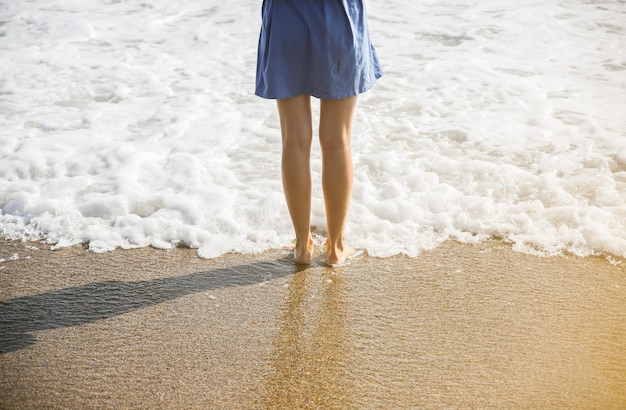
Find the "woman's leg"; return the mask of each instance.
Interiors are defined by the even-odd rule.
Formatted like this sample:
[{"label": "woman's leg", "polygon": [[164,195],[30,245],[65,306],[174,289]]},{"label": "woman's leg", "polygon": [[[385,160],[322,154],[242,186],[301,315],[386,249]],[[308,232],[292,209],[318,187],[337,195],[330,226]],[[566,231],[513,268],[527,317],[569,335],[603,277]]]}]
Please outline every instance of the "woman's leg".
[{"label": "woman's leg", "polygon": [[327,257],[329,264],[340,264],[354,251],[343,244],[343,237],[351,195],[353,174],[350,143],[351,137],[352,122],[357,100],[357,96],[339,100],[322,100],[320,108],[320,142],[322,153],[322,185],[324,194],[328,235],[326,245]]},{"label": "woman's leg", "polygon": [[296,234],[296,244],[294,252],[296,263],[310,263],[313,251],[313,240],[310,233],[311,191],[310,156],[312,138],[312,126],[310,96],[302,95],[296,97],[278,100],[277,103],[280,120],[282,139],[282,177],[284,193],[294,229]]}]

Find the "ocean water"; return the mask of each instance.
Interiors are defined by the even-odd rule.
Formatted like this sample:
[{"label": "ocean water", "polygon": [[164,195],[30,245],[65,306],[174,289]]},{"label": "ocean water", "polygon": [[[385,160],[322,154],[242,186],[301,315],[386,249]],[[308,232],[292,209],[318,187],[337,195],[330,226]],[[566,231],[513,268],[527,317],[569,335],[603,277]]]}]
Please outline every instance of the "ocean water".
[{"label": "ocean water", "polygon": [[[280,183],[280,135],[275,103],[253,96],[261,0],[201,1],[33,0],[0,2],[0,235],[6,238],[42,240],[57,248],[86,242],[97,253],[118,248],[192,246],[205,258],[232,252],[251,253],[284,246],[294,239]],[[371,91],[360,96],[353,137],[355,184],[346,237],[351,245],[367,249],[372,256],[415,255],[450,239],[469,243],[496,237],[510,242],[520,251],[549,255],[565,252],[626,257],[626,1],[563,0],[559,1],[522,0],[513,3],[494,0],[454,1],[369,0],[370,31],[386,74]],[[324,241],[325,228],[318,144],[313,147],[313,230],[319,243]]]}]

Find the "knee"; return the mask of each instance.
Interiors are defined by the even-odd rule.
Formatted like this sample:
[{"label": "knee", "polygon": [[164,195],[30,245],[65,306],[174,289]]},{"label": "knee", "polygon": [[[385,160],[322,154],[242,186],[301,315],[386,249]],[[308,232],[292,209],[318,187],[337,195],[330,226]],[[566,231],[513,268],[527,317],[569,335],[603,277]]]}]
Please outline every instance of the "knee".
[{"label": "knee", "polygon": [[340,133],[328,133],[324,134],[320,134],[320,146],[323,152],[342,152],[350,150],[350,140],[349,135],[344,134]]},{"label": "knee", "polygon": [[305,153],[310,152],[312,143],[312,134],[304,132],[285,132],[282,137],[282,144],[283,150],[294,152],[301,152]]}]

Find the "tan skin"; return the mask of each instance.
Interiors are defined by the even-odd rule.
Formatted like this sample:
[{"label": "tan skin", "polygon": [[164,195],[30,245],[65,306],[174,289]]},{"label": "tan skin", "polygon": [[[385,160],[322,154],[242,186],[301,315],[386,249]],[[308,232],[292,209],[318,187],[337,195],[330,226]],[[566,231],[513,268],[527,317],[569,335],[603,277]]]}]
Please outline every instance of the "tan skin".
[{"label": "tan skin", "polygon": [[[334,265],[342,263],[355,251],[344,244],[343,237],[351,195],[353,174],[351,152],[350,148],[352,123],[357,100],[357,96],[338,100],[320,100],[320,113],[319,137],[322,154],[322,185],[325,203],[328,237],[326,243],[327,262]],[[291,98],[277,100],[282,136],[282,178],[285,197],[296,235],[296,241],[294,253],[296,263],[309,264],[313,256],[314,245],[310,230],[311,200],[311,185],[310,156],[312,141],[311,97],[306,94]]]}]

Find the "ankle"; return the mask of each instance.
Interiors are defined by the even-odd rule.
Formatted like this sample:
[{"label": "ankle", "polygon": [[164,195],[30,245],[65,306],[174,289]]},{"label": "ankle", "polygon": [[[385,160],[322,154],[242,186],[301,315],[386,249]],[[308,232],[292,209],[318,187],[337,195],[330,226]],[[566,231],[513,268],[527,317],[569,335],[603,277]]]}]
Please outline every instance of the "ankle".
[{"label": "ankle", "polygon": [[314,243],[313,239],[311,235],[310,235],[305,239],[304,240],[298,237],[296,237],[296,247],[305,246],[308,248],[310,248],[312,247]]}]

